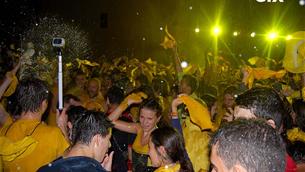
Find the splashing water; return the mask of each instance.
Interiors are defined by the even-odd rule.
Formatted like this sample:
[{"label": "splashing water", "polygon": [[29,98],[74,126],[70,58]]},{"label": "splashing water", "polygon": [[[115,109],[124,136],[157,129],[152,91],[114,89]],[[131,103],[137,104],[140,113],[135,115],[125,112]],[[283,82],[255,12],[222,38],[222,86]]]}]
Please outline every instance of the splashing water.
[{"label": "splashing water", "polygon": [[[32,42],[34,45],[35,54],[29,57],[23,59],[20,72],[20,79],[28,77],[37,77],[41,79],[45,80],[51,85],[56,77],[57,62],[56,53],[53,48],[51,42],[54,37],[59,37],[65,39],[65,46],[62,54],[64,63],[70,62],[74,62],[76,58],[83,59],[90,59],[90,51],[88,37],[87,33],[83,32],[78,26],[72,25],[66,23],[61,19],[54,17],[50,18],[47,17],[39,19],[39,22],[33,24],[32,27],[25,32],[24,37],[26,42]],[[66,68],[65,64],[63,67]]]},{"label": "splashing water", "polygon": [[25,32],[25,40],[30,41],[34,43],[36,52],[40,55],[45,56],[49,58],[55,58],[56,54],[51,44],[52,38],[57,37],[64,38],[66,43],[63,53],[63,61],[71,61],[76,58],[81,58],[81,59],[85,58],[87,59],[90,55],[90,51],[88,38],[88,34],[81,30],[79,26],[67,24],[61,19],[55,17],[49,18],[50,17],[45,17],[40,19],[39,18],[39,22],[35,23],[29,30]]}]

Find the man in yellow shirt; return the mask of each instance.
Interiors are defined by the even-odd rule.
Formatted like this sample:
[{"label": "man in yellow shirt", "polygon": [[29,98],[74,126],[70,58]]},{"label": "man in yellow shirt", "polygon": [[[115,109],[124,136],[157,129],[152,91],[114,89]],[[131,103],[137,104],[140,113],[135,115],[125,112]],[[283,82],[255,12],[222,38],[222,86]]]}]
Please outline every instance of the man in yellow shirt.
[{"label": "man in yellow shirt", "polygon": [[105,101],[103,96],[100,90],[101,86],[100,80],[97,78],[92,78],[88,81],[87,90],[87,94],[85,98],[82,98],[85,100],[84,105],[87,109],[92,110],[100,111],[104,111],[105,107]]},{"label": "man in yellow shirt", "polygon": [[[38,79],[28,79],[20,82],[16,90],[18,103],[22,111],[20,119],[14,122],[10,119],[7,119],[0,131],[0,136],[4,136],[13,142],[17,142],[29,136],[35,140],[32,145],[26,148],[24,152],[15,157],[6,159],[2,157],[3,161],[3,166],[4,172],[9,171],[22,171],[27,172],[37,171],[38,168],[50,162],[63,154],[65,150],[69,145],[67,141],[58,127],[50,127],[41,121],[42,114],[46,111],[48,104],[49,91],[45,83]],[[4,149],[7,147],[0,147],[0,149]]]}]

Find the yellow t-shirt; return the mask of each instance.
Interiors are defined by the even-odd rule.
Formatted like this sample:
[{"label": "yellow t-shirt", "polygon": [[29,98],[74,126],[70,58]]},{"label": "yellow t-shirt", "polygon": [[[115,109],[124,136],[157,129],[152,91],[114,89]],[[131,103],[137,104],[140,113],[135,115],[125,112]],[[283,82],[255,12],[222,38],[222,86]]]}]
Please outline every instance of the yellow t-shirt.
[{"label": "yellow t-shirt", "polygon": [[209,146],[210,137],[207,131],[201,131],[201,129],[196,125],[191,122],[189,117],[187,117],[184,122],[183,126],[182,126],[185,143],[186,150],[193,165],[194,169],[195,172],[197,172],[201,170],[208,171],[210,164],[209,151],[210,153]]},{"label": "yellow t-shirt", "polygon": [[96,97],[92,98],[88,98],[90,97],[87,95],[81,98],[84,100],[85,100],[84,103],[84,107],[88,109],[91,108],[91,110],[95,110],[104,111],[104,108],[105,102],[104,98],[100,92]]},{"label": "yellow t-shirt", "polygon": [[149,144],[143,145],[141,143],[141,139],[143,135],[143,130],[142,129],[138,131],[140,132],[138,132],[133,144],[132,147],[134,151],[140,154],[144,154],[147,155],[149,150],[148,145]]},{"label": "yellow t-shirt", "polygon": [[[33,172],[38,170],[42,166],[50,162],[63,154],[63,153],[69,146],[68,142],[64,137],[59,128],[55,127],[51,127],[37,120],[17,120],[17,121],[8,125],[8,122],[0,131],[0,136],[5,136],[13,141],[17,141],[21,140],[28,135],[32,134],[31,137],[33,137],[38,143],[36,147],[31,154],[25,157],[13,160],[14,161],[3,161],[4,171],[7,172],[14,171]],[[32,132],[36,126],[36,130],[32,133]]]},{"label": "yellow t-shirt", "polygon": [[[144,130],[140,129],[132,145],[132,149],[137,153],[139,154],[148,155],[149,149],[148,144],[142,145],[141,140],[143,135],[143,131]],[[152,163],[150,157],[148,157],[147,166],[152,166]]]}]

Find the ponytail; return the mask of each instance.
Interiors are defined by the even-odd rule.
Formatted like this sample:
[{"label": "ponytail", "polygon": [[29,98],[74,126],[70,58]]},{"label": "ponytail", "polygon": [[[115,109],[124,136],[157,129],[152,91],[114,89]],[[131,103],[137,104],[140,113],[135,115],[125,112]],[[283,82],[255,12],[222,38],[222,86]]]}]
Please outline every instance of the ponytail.
[{"label": "ponytail", "polygon": [[184,146],[184,143],[182,143],[182,148],[184,149],[180,151],[183,151],[181,152],[182,156],[179,156],[180,169],[179,172],[194,172],[193,166],[188,155],[186,150]]}]

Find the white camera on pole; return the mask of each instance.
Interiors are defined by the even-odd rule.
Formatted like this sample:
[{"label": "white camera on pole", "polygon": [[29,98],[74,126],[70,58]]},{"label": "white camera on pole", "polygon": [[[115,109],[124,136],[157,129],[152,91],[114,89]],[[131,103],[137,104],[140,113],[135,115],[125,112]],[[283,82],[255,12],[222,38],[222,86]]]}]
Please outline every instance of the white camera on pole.
[{"label": "white camera on pole", "polygon": [[64,38],[53,38],[52,42],[52,46],[58,48],[63,48],[65,46],[65,42]]},{"label": "white camera on pole", "polygon": [[52,46],[56,48],[58,59],[58,104],[59,104],[58,108],[61,112],[63,108],[63,79],[62,62],[62,50],[61,50],[65,45],[65,40],[62,38],[53,38],[52,41]]}]

